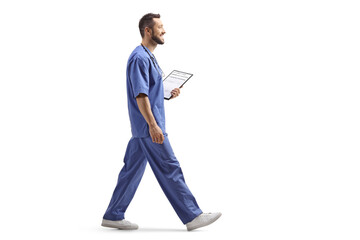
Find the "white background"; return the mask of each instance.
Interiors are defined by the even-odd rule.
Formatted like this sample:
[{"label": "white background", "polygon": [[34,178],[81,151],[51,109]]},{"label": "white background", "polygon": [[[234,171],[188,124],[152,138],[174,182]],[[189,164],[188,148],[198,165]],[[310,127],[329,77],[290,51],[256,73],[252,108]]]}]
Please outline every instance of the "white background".
[{"label": "white background", "polygon": [[[360,210],[359,177],[360,116],[359,112],[360,8],[356,1],[155,1],[1,1],[0,6],[0,181],[1,187],[0,222],[2,239],[34,238],[39,239],[121,239],[204,239],[208,237],[242,239],[359,239]],[[211,226],[188,233],[163,194],[149,166],[126,215],[127,219],[140,224],[140,230],[128,232],[99,227],[115,186],[127,144],[131,136],[127,109],[125,72],[127,59],[132,51],[142,41],[137,27],[139,19],[148,12],[160,13],[166,32],[164,45],[157,47],[154,53],[166,75],[175,69],[195,74],[184,87],[179,98],[166,102],[167,131],[175,153],[181,165],[187,182],[203,211],[222,211],[223,217]]]}]

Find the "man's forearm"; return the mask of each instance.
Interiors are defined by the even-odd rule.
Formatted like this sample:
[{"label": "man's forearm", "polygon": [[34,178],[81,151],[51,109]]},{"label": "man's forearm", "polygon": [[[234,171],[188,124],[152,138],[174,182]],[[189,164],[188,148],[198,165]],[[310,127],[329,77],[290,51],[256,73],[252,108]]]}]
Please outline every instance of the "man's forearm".
[{"label": "man's forearm", "polygon": [[152,112],[150,102],[147,95],[143,94],[140,94],[136,99],[139,109],[141,113],[150,127],[155,126],[157,126],[157,124]]},{"label": "man's forearm", "polygon": [[153,142],[160,144],[164,143],[164,136],[162,131],[160,127],[158,126],[153,114],[151,110],[151,107],[150,102],[147,95],[143,94],[141,94],[136,98],[137,104],[141,113],[149,126],[149,133],[151,137]]}]

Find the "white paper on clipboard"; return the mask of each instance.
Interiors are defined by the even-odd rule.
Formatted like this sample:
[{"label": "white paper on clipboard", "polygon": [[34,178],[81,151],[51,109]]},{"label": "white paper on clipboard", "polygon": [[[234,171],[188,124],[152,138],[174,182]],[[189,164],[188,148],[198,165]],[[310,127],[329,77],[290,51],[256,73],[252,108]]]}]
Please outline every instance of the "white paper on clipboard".
[{"label": "white paper on clipboard", "polygon": [[168,100],[172,97],[171,92],[173,89],[182,87],[193,75],[193,74],[188,73],[176,70],[174,70],[163,80],[164,94],[164,98]]}]

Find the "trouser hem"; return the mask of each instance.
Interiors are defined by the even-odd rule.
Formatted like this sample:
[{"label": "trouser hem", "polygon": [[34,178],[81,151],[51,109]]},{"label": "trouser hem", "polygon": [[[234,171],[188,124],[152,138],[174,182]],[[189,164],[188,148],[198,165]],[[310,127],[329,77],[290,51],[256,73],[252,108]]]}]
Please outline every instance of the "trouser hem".
[{"label": "trouser hem", "polygon": [[113,217],[106,215],[105,216],[104,214],[103,219],[113,221],[119,221],[124,219],[124,216],[117,216]]},{"label": "trouser hem", "polygon": [[186,220],[182,221],[184,225],[192,221],[197,217],[203,213],[201,209],[198,210],[194,212],[194,216],[188,220]]}]

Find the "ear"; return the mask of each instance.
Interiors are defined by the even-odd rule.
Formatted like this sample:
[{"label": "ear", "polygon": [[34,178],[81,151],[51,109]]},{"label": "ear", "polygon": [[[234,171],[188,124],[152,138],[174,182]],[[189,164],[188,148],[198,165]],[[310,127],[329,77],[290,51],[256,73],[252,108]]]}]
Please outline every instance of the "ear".
[{"label": "ear", "polygon": [[149,32],[151,34],[152,33],[151,30],[152,32],[151,28],[147,27],[145,28],[145,32]]}]

